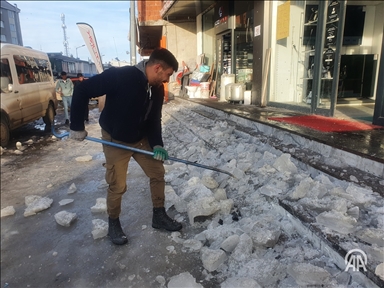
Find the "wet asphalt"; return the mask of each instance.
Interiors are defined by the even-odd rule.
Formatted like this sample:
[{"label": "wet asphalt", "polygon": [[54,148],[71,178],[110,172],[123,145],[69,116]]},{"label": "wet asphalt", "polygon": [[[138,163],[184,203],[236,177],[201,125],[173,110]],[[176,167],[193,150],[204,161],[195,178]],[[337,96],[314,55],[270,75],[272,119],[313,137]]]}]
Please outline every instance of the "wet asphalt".
[{"label": "wet asphalt", "polygon": [[[53,200],[53,205],[48,209],[26,219],[23,215],[23,205],[17,206],[15,215],[3,218],[1,222],[1,287],[159,287],[160,283],[156,281],[156,276],[162,276],[167,279],[182,272],[188,271],[198,280],[203,280],[201,260],[198,253],[181,252],[183,246],[171,240],[170,232],[152,229],[151,224],[152,210],[146,177],[135,162],[131,166],[128,182],[129,188],[124,197],[121,218],[122,226],[127,235],[129,243],[123,246],[117,246],[111,243],[108,237],[94,240],[91,233],[93,219],[101,219],[107,222],[107,214],[92,213],[89,208],[95,204],[95,198],[105,197],[105,189],[98,189],[99,183],[96,179],[102,179],[102,171],[86,171],[72,180],[78,188],[78,192],[65,198],[75,198],[74,202],[65,206],[59,206],[58,203],[66,193],[68,185],[64,185],[47,196]],[[70,212],[76,213],[78,218],[70,227],[62,227],[55,222],[54,214],[65,209]],[[187,237],[191,233],[197,233],[188,225],[184,225],[181,237]],[[214,287],[213,282],[207,283],[203,287]],[[169,211],[170,216],[175,216],[175,211]]]}]

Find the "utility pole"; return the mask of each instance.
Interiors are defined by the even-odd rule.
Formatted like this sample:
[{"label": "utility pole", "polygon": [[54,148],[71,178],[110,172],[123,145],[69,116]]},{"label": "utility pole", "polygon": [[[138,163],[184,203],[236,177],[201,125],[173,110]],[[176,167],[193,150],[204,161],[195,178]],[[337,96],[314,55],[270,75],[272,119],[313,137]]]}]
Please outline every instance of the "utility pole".
[{"label": "utility pole", "polygon": [[62,12],[61,16],[62,24],[64,39],[63,43],[64,45],[65,55],[68,56],[69,56],[69,52],[68,49],[69,45],[68,40],[66,34],[66,28],[67,28],[65,24],[65,16]]},{"label": "utility pole", "polygon": [[135,11],[135,1],[131,1],[130,6],[130,29],[131,33],[130,38],[130,56],[131,64],[132,66],[136,64],[136,30]]}]

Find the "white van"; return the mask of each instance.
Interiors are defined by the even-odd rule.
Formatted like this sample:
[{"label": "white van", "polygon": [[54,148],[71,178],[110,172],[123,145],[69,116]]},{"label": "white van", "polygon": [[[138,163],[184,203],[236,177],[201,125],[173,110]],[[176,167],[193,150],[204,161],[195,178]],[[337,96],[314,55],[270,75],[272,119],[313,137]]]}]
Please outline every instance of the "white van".
[{"label": "white van", "polygon": [[1,88],[1,146],[4,147],[8,144],[10,137],[10,131],[23,125],[29,123],[42,117],[46,125],[46,129],[50,129],[50,125],[54,120],[58,102],[56,96],[54,80],[49,59],[46,53],[21,46],[3,43],[1,46],[1,76],[0,80]]}]

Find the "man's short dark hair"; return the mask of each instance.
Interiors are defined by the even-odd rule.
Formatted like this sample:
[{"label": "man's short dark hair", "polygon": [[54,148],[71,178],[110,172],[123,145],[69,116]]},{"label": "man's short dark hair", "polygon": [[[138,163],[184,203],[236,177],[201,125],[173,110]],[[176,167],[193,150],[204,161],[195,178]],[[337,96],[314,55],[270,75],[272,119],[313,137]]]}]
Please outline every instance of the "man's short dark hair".
[{"label": "man's short dark hair", "polygon": [[82,73],[77,73],[77,77],[79,78],[80,77],[84,77]]},{"label": "man's short dark hair", "polygon": [[64,76],[68,74],[64,71],[62,71],[61,74],[61,76]]},{"label": "man's short dark hair", "polygon": [[156,48],[151,54],[148,61],[148,64],[152,65],[158,63],[165,65],[169,67],[172,67],[174,71],[177,71],[179,66],[177,61],[174,55],[168,50],[164,48]]}]

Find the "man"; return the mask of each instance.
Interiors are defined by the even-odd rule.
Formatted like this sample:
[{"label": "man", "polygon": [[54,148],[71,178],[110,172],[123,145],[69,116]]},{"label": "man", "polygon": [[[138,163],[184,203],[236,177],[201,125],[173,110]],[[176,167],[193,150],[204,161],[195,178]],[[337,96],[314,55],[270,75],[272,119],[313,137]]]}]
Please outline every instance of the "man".
[{"label": "man", "polygon": [[[76,87],[84,81],[84,77],[82,73],[77,73],[77,76],[78,80],[74,82],[74,89],[76,89]],[[88,124],[89,120],[89,107],[87,104],[86,111],[84,113],[84,119]]]},{"label": "man", "polygon": [[70,108],[71,107],[72,97],[74,86],[71,80],[67,78],[67,73],[64,71],[61,72],[61,78],[63,79],[58,80],[57,84],[56,85],[56,92],[60,94],[61,95],[64,108],[65,118],[65,125],[69,125],[69,119],[68,108]]},{"label": "man", "polygon": [[169,217],[166,213],[164,207],[164,192],[165,186],[163,161],[168,158],[168,153],[163,147],[161,128],[161,112],[164,99],[164,90],[163,83],[168,82],[169,78],[178,68],[178,63],[173,54],[165,48],[158,48],[153,51],[149,59],[141,62],[135,66],[113,67],[89,79],[78,86],[73,97],[70,131],[70,138],[76,140],[83,140],[87,135],[84,126],[83,115],[90,98],[106,95],[105,106],[100,116],[99,122],[101,127],[102,139],[108,141],[154,152],[153,157],[106,145],[102,145],[106,161],[103,165],[106,169],[106,180],[109,185],[107,196],[107,210],[109,217],[109,227],[108,234],[114,244],[122,245],[127,243],[127,238],[122,229],[119,218],[121,207],[122,196],[127,189],[126,181],[128,164],[132,156],[149,177],[151,197],[153,206],[152,228],[163,229],[170,231],[177,231],[181,229],[182,225]]}]

